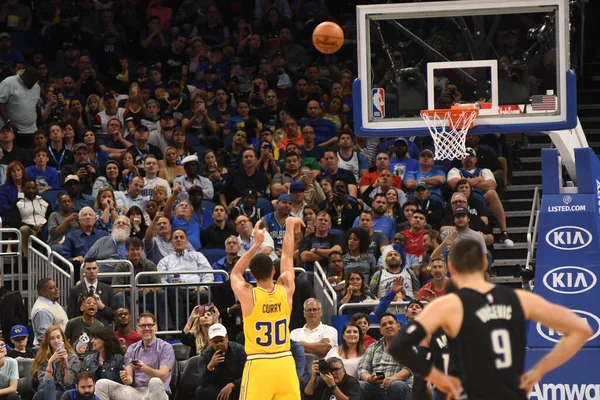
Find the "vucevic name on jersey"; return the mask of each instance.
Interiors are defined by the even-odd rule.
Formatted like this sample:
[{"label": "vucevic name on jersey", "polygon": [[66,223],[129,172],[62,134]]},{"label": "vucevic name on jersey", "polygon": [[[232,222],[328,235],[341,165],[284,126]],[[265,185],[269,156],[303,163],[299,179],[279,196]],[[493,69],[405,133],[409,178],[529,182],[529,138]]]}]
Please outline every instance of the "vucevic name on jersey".
[{"label": "vucevic name on jersey", "polygon": [[[464,378],[463,385],[469,399],[510,400],[526,400],[526,393],[519,388],[520,380],[524,367],[525,343],[525,317],[518,296],[512,289],[496,286],[487,293],[481,293],[471,289],[462,289],[456,292],[462,302],[464,313],[463,321],[458,336],[449,341],[450,358],[458,357]],[[457,364],[453,359],[452,364]]]}]

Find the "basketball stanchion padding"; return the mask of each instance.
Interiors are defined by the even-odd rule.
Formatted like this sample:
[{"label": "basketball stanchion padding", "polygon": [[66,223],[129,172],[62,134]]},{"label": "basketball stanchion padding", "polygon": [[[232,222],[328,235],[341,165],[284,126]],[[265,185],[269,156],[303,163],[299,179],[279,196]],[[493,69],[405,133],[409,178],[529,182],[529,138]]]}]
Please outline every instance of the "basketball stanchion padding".
[{"label": "basketball stanchion padding", "polygon": [[479,112],[478,108],[466,107],[454,107],[450,109],[421,110],[421,115],[429,130],[434,142],[435,151],[434,160],[446,160],[461,159],[467,156],[465,142],[467,133],[472,126]]}]

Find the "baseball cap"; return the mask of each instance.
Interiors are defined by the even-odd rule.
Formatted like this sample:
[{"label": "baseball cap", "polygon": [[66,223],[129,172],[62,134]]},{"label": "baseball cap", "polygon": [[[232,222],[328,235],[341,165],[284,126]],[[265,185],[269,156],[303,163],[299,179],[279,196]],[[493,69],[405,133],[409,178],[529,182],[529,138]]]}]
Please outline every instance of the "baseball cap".
[{"label": "baseball cap", "polygon": [[432,157],[434,156],[433,152],[429,149],[425,149],[420,152],[420,157],[422,157],[426,154],[432,155],[430,156]]},{"label": "baseball cap", "polygon": [[162,112],[161,111],[160,118],[162,119],[169,118],[173,118],[173,112],[170,110],[166,110]]},{"label": "baseball cap", "polygon": [[80,181],[79,177],[77,175],[71,174],[73,175],[68,175],[65,179],[64,183],[66,184],[71,181],[75,181],[79,183]]},{"label": "baseball cap", "polygon": [[29,333],[26,327],[22,325],[14,325],[10,330],[10,339],[13,339],[17,337],[22,337],[29,336]]},{"label": "baseball cap", "polygon": [[176,79],[170,79],[168,82],[168,86],[174,85],[179,87],[180,86],[180,82]]},{"label": "baseball cap", "polygon": [[138,124],[135,128],[136,131],[143,131],[148,132],[149,130],[149,129],[146,125],[142,124]]},{"label": "baseball cap", "polygon": [[476,151],[472,148],[471,147],[467,147],[465,151],[467,155],[468,156],[477,157]]},{"label": "baseball cap", "polygon": [[257,195],[256,191],[251,189],[247,189],[244,193],[243,195],[244,197],[247,196],[252,196],[257,197]]},{"label": "baseball cap", "polygon": [[203,194],[203,191],[201,187],[196,185],[195,185],[191,187],[187,190],[187,191],[189,195],[196,194]]},{"label": "baseball cap", "polygon": [[227,336],[227,331],[225,327],[221,324],[216,323],[210,326],[208,333],[209,339],[212,339],[216,337],[223,337]]},{"label": "baseball cap", "polygon": [[394,142],[394,144],[400,142],[404,142],[408,147],[408,141],[404,137],[401,137],[397,138]]},{"label": "baseball cap", "polygon": [[1,131],[13,131],[13,129],[10,125],[6,124],[4,124],[0,130]]},{"label": "baseball cap", "polygon": [[153,65],[148,69],[151,71],[156,71],[161,72],[161,68],[157,65]]},{"label": "baseball cap", "polygon": [[186,163],[193,162],[197,162],[199,161],[198,156],[194,154],[195,155],[190,155],[185,157],[182,161],[182,165],[185,165]]},{"label": "baseball cap", "polygon": [[288,201],[292,202],[292,198],[291,195],[287,194],[282,194],[278,197],[278,201]]},{"label": "baseball cap", "polygon": [[415,191],[428,189],[427,183],[426,183],[422,181],[418,181],[414,188]]},{"label": "baseball cap", "polygon": [[115,93],[110,92],[106,92],[103,96],[103,99],[111,98],[115,98],[117,97],[113,94]]},{"label": "baseball cap", "polygon": [[422,304],[419,300],[413,299],[406,305],[406,309],[408,309],[409,308],[411,304],[415,304],[419,305],[422,310],[424,307],[423,302]]},{"label": "baseball cap", "polygon": [[82,143],[77,143],[74,147],[74,151],[76,152],[78,150],[82,148],[85,148],[87,151],[87,147],[86,144]]},{"label": "baseball cap", "polygon": [[304,192],[305,190],[305,186],[303,182],[300,182],[299,181],[291,183],[289,191],[292,192]]},{"label": "baseball cap", "polygon": [[468,215],[469,213],[468,208],[464,207],[458,207],[454,210],[453,215],[453,216],[460,215]]},{"label": "baseball cap", "polygon": [[2,32],[1,34],[0,32],[0,40],[5,38],[10,40],[11,39],[11,35],[10,34],[6,32]]}]

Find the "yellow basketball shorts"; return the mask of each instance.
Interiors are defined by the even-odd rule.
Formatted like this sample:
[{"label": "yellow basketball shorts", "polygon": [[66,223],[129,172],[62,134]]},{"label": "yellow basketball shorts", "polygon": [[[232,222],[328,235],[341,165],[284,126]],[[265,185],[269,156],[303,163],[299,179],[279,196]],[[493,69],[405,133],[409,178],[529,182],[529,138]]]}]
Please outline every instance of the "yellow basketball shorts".
[{"label": "yellow basketball shorts", "polygon": [[301,400],[300,387],[294,360],[290,352],[285,352],[271,355],[249,355],[243,373],[240,394],[240,400]]}]

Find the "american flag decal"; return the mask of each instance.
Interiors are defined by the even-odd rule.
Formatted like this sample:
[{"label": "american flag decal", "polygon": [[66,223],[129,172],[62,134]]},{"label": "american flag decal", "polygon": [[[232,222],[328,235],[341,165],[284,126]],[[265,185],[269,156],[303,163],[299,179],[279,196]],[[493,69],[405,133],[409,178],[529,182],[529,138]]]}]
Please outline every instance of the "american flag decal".
[{"label": "american flag decal", "polygon": [[537,111],[556,111],[556,95],[532,95],[531,98],[532,110]]}]

